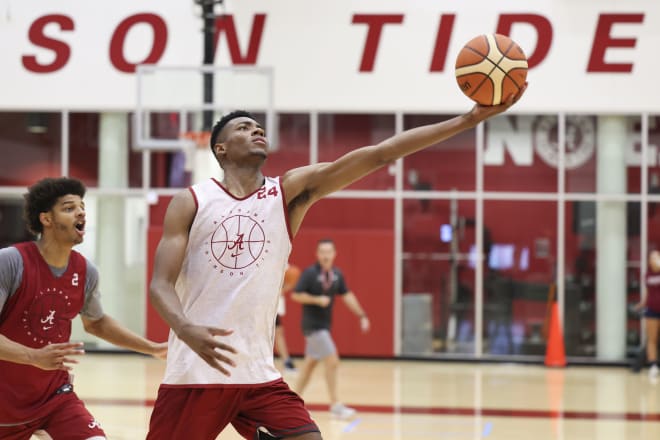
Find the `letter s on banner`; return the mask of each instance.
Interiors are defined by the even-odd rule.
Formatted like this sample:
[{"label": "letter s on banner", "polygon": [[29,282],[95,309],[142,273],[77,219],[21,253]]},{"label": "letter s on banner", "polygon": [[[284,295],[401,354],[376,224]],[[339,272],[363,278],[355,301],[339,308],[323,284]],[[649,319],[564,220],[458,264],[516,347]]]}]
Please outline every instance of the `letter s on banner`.
[{"label": "letter s on banner", "polygon": [[23,66],[28,70],[35,73],[49,73],[54,72],[62,68],[68,61],[71,54],[71,50],[68,44],[62,41],[48,37],[44,33],[44,29],[48,24],[57,23],[62,31],[70,31],[74,30],[74,22],[69,16],[58,14],[52,14],[40,17],[31,24],[28,33],[28,38],[34,45],[49,49],[55,53],[55,57],[53,61],[47,64],[40,63],[35,55],[23,55],[22,60]]}]

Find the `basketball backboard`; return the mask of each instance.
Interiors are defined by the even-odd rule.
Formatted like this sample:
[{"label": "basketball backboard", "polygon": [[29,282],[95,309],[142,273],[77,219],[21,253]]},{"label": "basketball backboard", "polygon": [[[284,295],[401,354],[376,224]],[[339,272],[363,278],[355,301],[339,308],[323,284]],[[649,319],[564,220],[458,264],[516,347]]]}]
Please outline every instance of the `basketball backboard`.
[{"label": "basketball backboard", "polygon": [[[222,114],[238,109],[250,111],[264,123],[273,149],[277,147],[277,138],[274,107],[273,80],[273,68],[262,67],[174,66],[140,65],[136,71],[136,105],[133,122],[134,147],[139,150],[166,151],[176,151],[196,146],[195,142],[189,133],[210,130],[209,121],[204,119],[205,112],[213,122],[220,118]],[[212,77],[212,90],[206,86]]]}]

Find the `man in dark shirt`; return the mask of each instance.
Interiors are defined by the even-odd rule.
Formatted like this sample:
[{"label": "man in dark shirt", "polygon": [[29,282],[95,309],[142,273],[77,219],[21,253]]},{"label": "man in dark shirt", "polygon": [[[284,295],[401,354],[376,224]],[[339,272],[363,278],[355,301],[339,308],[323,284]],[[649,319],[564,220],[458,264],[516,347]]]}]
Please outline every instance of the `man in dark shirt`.
[{"label": "man in dark shirt", "polygon": [[329,239],[323,239],[317,243],[317,263],[307,268],[300,277],[292,295],[293,300],[303,304],[302,321],[302,329],[306,340],[305,357],[298,381],[296,389],[299,394],[303,392],[308,383],[312,373],[319,361],[323,361],[326,371],[325,376],[331,403],[330,410],[332,414],[340,418],[347,418],[353,416],[356,411],[339,402],[337,395],[337,372],[339,364],[339,357],[330,333],[333,304],[335,295],[341,295],[344,302],[353,313],[360,318],[360,324],[363,332],[367,332],[371,324],[356,297],[347,287],[341,271],[333,265],[336,255],[336,249],[333,241]]}]

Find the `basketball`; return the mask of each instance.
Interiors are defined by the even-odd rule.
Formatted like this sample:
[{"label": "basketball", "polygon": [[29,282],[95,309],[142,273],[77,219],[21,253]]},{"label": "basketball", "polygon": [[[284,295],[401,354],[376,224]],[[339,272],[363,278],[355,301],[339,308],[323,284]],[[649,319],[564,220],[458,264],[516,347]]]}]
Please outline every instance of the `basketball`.
[{"label": "basketball", "polygon": [[498,105],[503,102],[512,94],[516,94],[525,83],[528,69],[528,65],[526,56],[518,44],[508,37],[500,34],[487,34],[475,37],[463,46],[456,59],[455,72],[457,82],[462,92],[471,99],[482,105]]},{"label": "basketball", "polygon": [[283,286],[283,291],[288,291],[294,288],[301,274],[301,270],[296,266],[292,264],[289,264],[285,272]]}]

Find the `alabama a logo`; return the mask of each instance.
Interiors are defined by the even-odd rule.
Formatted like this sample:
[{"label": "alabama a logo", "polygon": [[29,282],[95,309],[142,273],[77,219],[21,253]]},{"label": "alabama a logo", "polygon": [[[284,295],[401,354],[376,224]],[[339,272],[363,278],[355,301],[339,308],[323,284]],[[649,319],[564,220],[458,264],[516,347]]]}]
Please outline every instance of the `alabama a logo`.
[{"label": "alabama a logo", "polygon": [[52,288],[46,288],[45,290],[41,290],[34,300],[29,308],[23,312],[22,324],[24,329],[33,342],[40,344],[62,342],[68,337],[67,332],[69,325],[69,320],[67,317],[67,311],[71,305],[69,295],[60,289]]},{"label": "alabama a logo", "polygon": [[213,267],[222,273],[231,276],[237,276],[244,275],[246,269],[251,266],[259,267],[259,263],[265,260],[270,242],[267,238],[262,226],[265,220],[256,212],[238,210],[230,212],[219,220],[213,222],[216,228],[207,244],[210,248],[206,252]]}]

